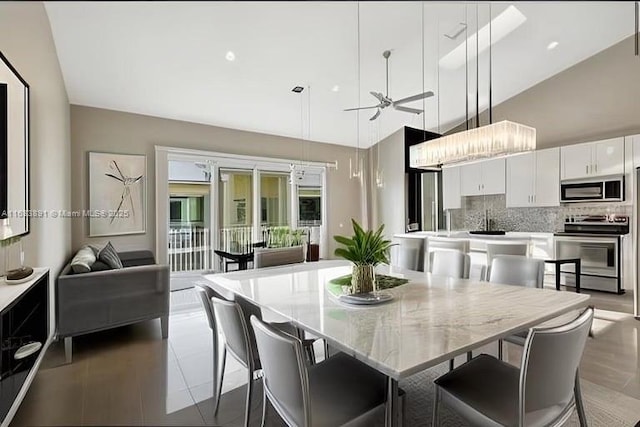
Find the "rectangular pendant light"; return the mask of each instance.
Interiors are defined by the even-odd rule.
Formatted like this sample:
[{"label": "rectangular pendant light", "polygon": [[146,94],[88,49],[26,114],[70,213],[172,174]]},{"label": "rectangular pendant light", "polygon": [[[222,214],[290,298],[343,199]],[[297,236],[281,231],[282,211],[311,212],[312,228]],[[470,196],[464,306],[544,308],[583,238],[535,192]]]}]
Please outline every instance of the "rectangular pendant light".
[{"label": "rectangular pendant light", "polygon": [[428,169],[438,168],[444,165],[467,163],[483,159],[509,155],[536,150],[536,129],[528,126],[509,121],[502,121],[496,123],[445,136],[410,147],[410,165],[415,168]]}]

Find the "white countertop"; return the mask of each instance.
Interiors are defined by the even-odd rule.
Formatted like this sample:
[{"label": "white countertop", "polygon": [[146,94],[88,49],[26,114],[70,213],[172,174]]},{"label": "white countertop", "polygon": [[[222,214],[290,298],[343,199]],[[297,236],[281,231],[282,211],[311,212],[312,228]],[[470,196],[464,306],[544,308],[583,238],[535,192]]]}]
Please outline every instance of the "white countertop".
[{"label": "white countertop", "polygon": [[485,240],[489,241],[502,240],[517,240],[540,239],[549,239],[553,237],[553,233],[529,232],[508,232],[504,235],[494,235],[470,234],[469,231],[460,230],[458,231],[421,231],[409,233],[403,233],[395,234],[394,237],[409,238],[443,237],[477,240]]},{"label": "white countertop", "polygon": [[27,290],[43,275],[50,270],[47,268],[34,268],[34,272],[30,280],[26,282],[18,284],[7,284],[3,278],[0,279],[0,311],[4,310],[9,305]]},{"label": "white countertop", "polygon": [[325,290],[325,285],[330,279],[351,273],[350,263],[333,260],[221,274],[204,275],[213,288],[224,294],[237,294],[292,321],[300,327],[328,340],[331,344],[393,378],[400,379],[441,363],[455,356],[573,310],[587,306],[589,295],[493,284],[466,280],[432,277],[428,274],[408,271],[390,272],[388,268],[381,268],[381,272],[410,278],[410,283],[387,291],[396,297],[392,302],[378,306],[360,307],[343,304]]}]

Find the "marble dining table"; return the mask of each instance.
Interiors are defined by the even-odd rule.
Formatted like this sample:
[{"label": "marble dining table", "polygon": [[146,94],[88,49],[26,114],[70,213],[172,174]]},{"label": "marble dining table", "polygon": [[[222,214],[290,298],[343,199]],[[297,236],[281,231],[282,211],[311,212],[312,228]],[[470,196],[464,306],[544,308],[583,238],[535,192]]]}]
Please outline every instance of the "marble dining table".
[{"label": "marble dining table", "polygon": [[394,427],[398,421],[398,381],[482,346],[588,305],[589,295],[434,276],[430,274],[379,266],[377,272],[409,279],[409,283],[384,291],[394,296],[390,302],[373,306],[346,305],[326,289],[329,280],[351,273],[349,262],[334,260],[322,261],[204,276],[212,288],[228,298],[240,297],[295,324],[300,328],[326,340],[332,346],[352,356],[387,376],[387,405],[385,425]]}]

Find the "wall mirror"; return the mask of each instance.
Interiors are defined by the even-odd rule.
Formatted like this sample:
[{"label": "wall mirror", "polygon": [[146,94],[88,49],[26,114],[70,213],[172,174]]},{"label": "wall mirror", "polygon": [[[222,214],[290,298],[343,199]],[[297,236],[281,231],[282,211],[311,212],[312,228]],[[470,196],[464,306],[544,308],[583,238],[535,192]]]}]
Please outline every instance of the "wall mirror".
[{"label": "wall mirror", "polygon": [[29,230],[29,96],[29,86],[4,55],[0,51],[0,224],[0,240],[27,234]]}]

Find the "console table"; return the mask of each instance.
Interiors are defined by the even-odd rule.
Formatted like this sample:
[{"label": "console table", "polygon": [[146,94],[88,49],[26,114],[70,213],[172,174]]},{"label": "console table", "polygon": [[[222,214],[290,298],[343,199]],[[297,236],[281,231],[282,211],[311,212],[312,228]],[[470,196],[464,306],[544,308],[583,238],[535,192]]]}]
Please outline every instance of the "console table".
[{"label": "console table", "polygon": [[0,278],[0,417],[2,427],[9,425],[36,374],[41,361],[51,341],[49,322],[50,315],[49,306],[49,270],[42,268],[36,268],[33,277],[25,283],[8,285]]}]

